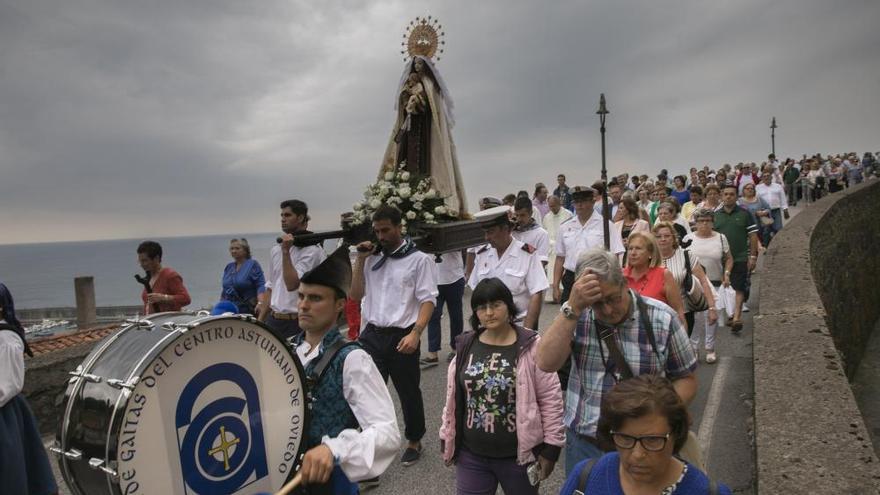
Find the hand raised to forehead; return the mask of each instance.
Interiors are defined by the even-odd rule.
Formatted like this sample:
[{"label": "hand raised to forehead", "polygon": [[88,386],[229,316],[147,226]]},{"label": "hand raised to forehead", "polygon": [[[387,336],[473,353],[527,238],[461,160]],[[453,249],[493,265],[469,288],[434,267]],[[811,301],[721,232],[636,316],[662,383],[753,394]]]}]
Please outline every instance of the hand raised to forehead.
[{"label": "hand raised to forehead", "polygon": [[569,305],[577,312],[581,312],[587,307],[602,299],[601,282],[598,276],[589,269],[585,269],[583,273],[577,278],[572,287],[571,294],[569,298]]}]

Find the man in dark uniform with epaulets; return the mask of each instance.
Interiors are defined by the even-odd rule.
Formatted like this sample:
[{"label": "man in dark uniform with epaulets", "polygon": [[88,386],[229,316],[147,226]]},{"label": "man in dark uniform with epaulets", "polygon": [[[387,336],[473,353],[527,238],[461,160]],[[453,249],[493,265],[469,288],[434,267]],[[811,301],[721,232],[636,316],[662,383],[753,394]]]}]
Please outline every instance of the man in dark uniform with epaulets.
[{"label": "man in dark uniform with epaulets", "polygon": [[541,261],[537,255],[535,247],[513,238],[512,233],[513,223],[510,219],[508,208],[499,207],[476,214],[474,218],[491,218],[491,222],[485,227],[485,234],[488,244],[477,251],[473,270],[467,284],[473,289],[483,279],[497,277],[511,290],[518,312],[516,322],[527,328],[536,330],[542,305],[543,293],[549,286]]},{"label": "man in dark uniform with epaulets", "polygon": [[358,494],[357,481],[375,478],[384,472],[394,459],[400,446],[400,437],[393,404],[384,380],[369,354],[356,343],[345,340],[337,327],[338,315],[343,311],[352,276],[348,247],[342,246],[315,268],[300,277],[298,310],[299,324],[303,331],[294,341],[296,353],[304,367],[308,383],[311,414],[307,438],[309,450],[305,453],[301,470],[303,482],[302,494]]}]

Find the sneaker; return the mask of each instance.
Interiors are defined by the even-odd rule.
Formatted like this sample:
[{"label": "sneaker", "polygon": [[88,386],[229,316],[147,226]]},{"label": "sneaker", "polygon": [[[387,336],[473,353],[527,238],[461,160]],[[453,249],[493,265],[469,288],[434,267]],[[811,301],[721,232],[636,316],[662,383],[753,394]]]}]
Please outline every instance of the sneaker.
[{"label": "sneaker", "polygon": [[705,358],[705,362],[708,364],[712,364],[716,362],[717,360],[717,356],[715,351],[713,350],[707,350],[707,352]]},{"label": "sneaker", "polygon": [[432,357],[428,356],[429,357],[424,357],[420,359],[420,363],[423,365],[434,365],[438,364],[439,360],[440,359],[436,356]]},{"label": "sneaker", "polygon": [[448,354],[447,359],[446,357],[447,362],[451,362],[455,357],[456,355],[455,351],[453,351]]},{"label": "sneaker", "polygon": [[749,312],[750,310],[746,304],[745,301],[742,306],[742,311],[745,312]]},{"label": "sneaker", "polygon": [[419,460],[421,454],[422,448],[421,444],[419,444],[418,448],[407,447],[401,458],[401,463],[405,466],[409,466],[413,464]]},{"label": "sneaker", "polygon": [[373,478],[359,481],[360,488],[370,488],[379,486],[380,482],[379,480],[380,480],[378,476]]}]

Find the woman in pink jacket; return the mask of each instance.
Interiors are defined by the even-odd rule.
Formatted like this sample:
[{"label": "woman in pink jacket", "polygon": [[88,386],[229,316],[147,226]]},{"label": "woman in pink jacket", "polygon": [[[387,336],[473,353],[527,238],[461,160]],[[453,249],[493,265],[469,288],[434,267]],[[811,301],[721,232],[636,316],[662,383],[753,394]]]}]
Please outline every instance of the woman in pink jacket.
[{"label": "woman in pink jacket", "polygon": [[535,357],[539,335],[535,332],[513,324],[517,311],[510,291],[498,278],[482,280],[473,291],[471,302],[473,331],[465,333],[458,338],[455,358],[448,367],[446,403],[443,411],[440,432],[441,448],[446,465],[456,463],[457,493],[462,494],[495,494],[499,483],[506,494],[537,494],[538,482],[548,477],[552,471],[564,444],[563,401],[557,374],[544,372],[536,366]]}]

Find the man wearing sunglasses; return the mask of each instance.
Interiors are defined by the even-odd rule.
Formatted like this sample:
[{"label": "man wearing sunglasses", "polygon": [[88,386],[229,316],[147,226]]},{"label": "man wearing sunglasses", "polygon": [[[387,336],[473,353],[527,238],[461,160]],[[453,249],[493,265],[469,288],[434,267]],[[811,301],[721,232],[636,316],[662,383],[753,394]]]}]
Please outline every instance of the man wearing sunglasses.
[{"label": "man wearing sunglasses", "polygon": [[602,398],[616,383],[634,376],[655,374],[667,377],[685,404],[690,403],[697,391],[696,369],[697,360],[686,333],[675,312],[664,303],[641,296],[628,288],[616,255],[598,247],[585,252],[578,258],[575,281],[569,299],[562,307],[559,315],[545,332],[538,347],[537,364],[544,371],[558,371],[570,359],[571,367],[565,396],[566,452],[566,474],[581,460],[600,456],[604,453],[596,438]]}]

